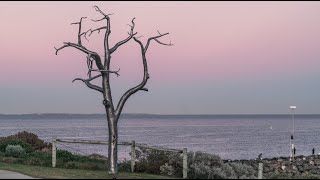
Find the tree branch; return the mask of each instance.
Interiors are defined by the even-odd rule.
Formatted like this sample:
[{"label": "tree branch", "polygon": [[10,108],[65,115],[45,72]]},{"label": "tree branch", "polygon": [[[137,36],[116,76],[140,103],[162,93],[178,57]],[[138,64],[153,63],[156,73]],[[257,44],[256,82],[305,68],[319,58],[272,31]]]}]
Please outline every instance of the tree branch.
[{"label": "tree branch", "polygon": [[147,54],[144,52],[146,52],[144,47],[140,40],[136,39],[138,38],[133,37],[134,40],[139,44],[141,49],[142,59],[144,70],[144,75],[142,80],[141,83],[134,87],[126,91],[120,99],[117,106],[115,113],[115,115],[118,117],[115,119],[118,119],[120,115],[122,110],[125,103],[131,95],[135,94],[137,91],[142,90],[147,91],[146,87],[145,89],[144,87],[147,82],[147,81],[149,78],[147,62],[145,54]]},{"label": "tree branch", "polygon": [[115,50],[116,52],[117,48],[126,43],[135,35],[138,33],[136,32],[137,33],[132,32],[134,31],[135,24],[134,22],[135,18],[133,18],[131,22],[132,22],[132,25],[128,25],[131,27],[130,33],[128,33],[129,35],[130,36],[125,39],[115,44],[115,46],[110,49],[110,54],[112,54]]},{"label": "tree branch", "polygon": [[67,47],[73,47],[87,54],[94,54],[94,52],[88,50],[84,47],[77,44],[68,42],[64,42],[64,45],[62,47],[58,48],[54,47],[56,50],[56,54],[55,52],[56,56],[58,52],[59,51]]},{"label": "tree branch", "polygon": [[104,17],[109,17],[107,16],[112,15],[115,13],[107,14],[107,15],[103,12],[101,11],[99,7],[95,5],[96,6],[92,6],[94,7],[96,11],[100,12]]},{"label": "tree branch", "polygon": [[171,41],[169,44],[160,42],[158,39],[159,38],[169,34],[170,33],[161,34],[158,30],[159,35],[158,36],[150,37],[147,42],[145,49],[145,53],[146,52],[148,48],[151,41],[154,40],[160,44],[168,46],[172,46],[174,44],[171,44]]},{"label": "tree branch", "polygon": [[147,61],[146,56],[147,49],[152,39],[157,41],[155,42],[161,43],[159,44],[171,46],[172,45],[171,42],[168,44],[160,42],[160,41],[158,42],[158,38],[162,37],[170,33],[161,34],[158,30],[159,35],[149,38],[146,46],[144,48],[144,45],[142,43],[137,37],[133,37],[134,40],[139,44],[141,49],[142,59],[144,70],[144,75],[142,80],[141,83],[134,87],[126,91],[120,99],[117,106],[115,113],[115,114],[117,117],[118,120],[125,103],[129,98],[131,95],[135,94],[138,90],[148,91],[148,89],[144,87],[146,84],[149,78]]},{"label": "tree branch", "polygon": [[83,46],[81,46],[77,44],[69,42],[64,42],[64,45],[63,46],[59,48],[54,48],[57,50],[56,53],[57,56],[58,51],[62,49],[66,47],[73,47],[87,54],[93,54],[94,52],[88,50]]},{"label": "tree branch", "polygon": [[113,15],[111,14],[105,14],[105,13],[101,11],[99,7],[95,5],[94,7],[97,12],[101,13],[104,17],[102,19],[96,20],[92,20],[96,22],[99,21],[103,21],[101,20],[105,19],[107,20],[107,24],[105,28],[106,30],[104,40],[104,68],[108,70],[109,70],[110,58],[111,58],[110,56],[110,52],[108,39],[111,32],[110,21],[109,15]]},{"label": "tree branch", "polygon": [[90,81],[101,76],[101,74],[96,76],[95,76],[89,79],[85,79],[77,78],[72,81],[73,82],[77,80],[80,80],[86,84],[88,88],[89,87],[91,89],[93,89],[102,93],[103,93],[103,88],[100,87],[96,85],[91,84],[89,81]]},{"label": "tree branch", "polygon": [[79,22],[73,23],[71,23],[71,25],[75,24],[79,24],[78,39],[78,43],[81,47],[82,46],[81,39],[81,35],[85,34],[83,33],[81,33],[81,31],[82,19],[88,18],[86,17],[81,17]]},{"label": "tree branch", "polygon": [[89,68],[91,69],[88,70],[92,71],[96,71],[103,72],[113,73],[117,75],[117,77],[121,75],[118,73],[120,71],[120,67],[117,71],[106,70],[102,70]]},{"label": "tree branch", "polygon": [[90,57],[92,57],[95,61],[97,66],[100,70],[104,70],[104,68],[101,61],[100,56],[96,53],[87,49],[84,47],[77,44],[68,42],[64,42],[64,45],[62,47],[58,48],[54,47],[56,50],[56,54],[55,52],[56,56],[58,52],[59,51],[67,47],[72,47],[77,49],[85,53]]},{"label": "tree branch", "polygon": [[[102,76],[102,74],[98,74],[100,75],[97,75],[86,80],[86,81],[90,81]],[[74,81],[75,80],[71,81],[74,82]]]},{"label": "tree branch", "polygon": [[[88,41],[90,41],[86,38],[88,37],[86,36],[89,31],[91,32],[91,29],[87,30],[87,31],[80,34],[80,35],[84,35],[85,39]],[[90,35],[89,34],[89,36],[90,36]]]},{"label": "tree branch", "polygon": [[91,36],[91,35],[94,31],[98,31],[98,35],[100,32],[100,30],[104,29],[108,29],[107,28],[106,26],[102,27],[92,30],[90,29],[87,31],[91,31],[90,32],[89,36]]}]

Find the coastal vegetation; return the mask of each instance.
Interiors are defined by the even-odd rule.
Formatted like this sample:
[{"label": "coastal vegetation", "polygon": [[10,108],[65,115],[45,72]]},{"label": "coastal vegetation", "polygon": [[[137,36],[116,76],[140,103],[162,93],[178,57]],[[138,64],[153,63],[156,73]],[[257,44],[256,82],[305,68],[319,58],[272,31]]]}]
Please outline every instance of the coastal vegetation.
[{"label": "coastal vegetation", "polygon": [[[0,169],[17,171],[29,175],[37,177],[56,178],[107,178],[109,177],[105,171],[108,168],[107,157],[95,154],[85,156],[69,152],[69,151],[57,149],[57,161],[56,168],[52,168],[52,159],[51,152],[52,144],[45,142],[32,133],[24,132],[6,137],[0,138]],[[193,179],[256,179],[258,176],[258,163],[262,162],[264,164],[263,173],[263,178],[272,179],[281,179],[288,178],[293,179],[297,178],[310,179],[320,179],[320,159],[317,155],[305,157],[303,156],[297,156],[294,162],[290,162],[289,158],[283,157],[269,159],[255,160],[222,160],[219,156],[198,151],[194,152],[190,151],[188,154],[188,178]],[[158,150],[141,148],[136,148],[136,154],[135,173],[130,173],[131,167],[130,161],[126,160],[118,163],[119,171],[119,178],[181,178],[183,168],[181,154],[172,152],[166,152]]]}]

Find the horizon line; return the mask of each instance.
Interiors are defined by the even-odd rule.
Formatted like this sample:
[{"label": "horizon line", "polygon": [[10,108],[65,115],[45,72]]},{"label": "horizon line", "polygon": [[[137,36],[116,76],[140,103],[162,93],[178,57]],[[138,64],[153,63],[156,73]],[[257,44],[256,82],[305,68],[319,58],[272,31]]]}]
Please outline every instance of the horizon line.
[{"label": "horizon line", "polygon": [[[273,114],[269,114],[271,113],[266,114],[262,113],[257,114],[249,113],[228,114],[162,114],[144,113],[124,113],[120,115],[147,115],[166,116],[171,116],[169,115],[178,116],[184,115],[203,116],[210,116],[229,115],[292,115],[292,113],[285,113],[279,114],[281,113]],[[107,115],[103,113],[22,113],[8,114],[4,114],[0,113],[0,117],[2,115]],[[294,115],[320,115],[320,112],[319,114],[313,113],[298,113],[300,114],[295,113]]]}]

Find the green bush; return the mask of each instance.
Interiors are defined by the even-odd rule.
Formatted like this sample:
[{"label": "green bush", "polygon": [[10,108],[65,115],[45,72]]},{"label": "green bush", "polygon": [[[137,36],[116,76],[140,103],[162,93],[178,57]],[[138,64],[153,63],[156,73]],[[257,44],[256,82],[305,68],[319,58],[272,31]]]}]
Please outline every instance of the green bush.
[{"label": "green bush", "polygon": [[7,156],[15,157],[16,158],[25,156],[26,154],[25,150],[19,145],[9,145],[6,147],[5,154]]},{"label": "green bush", "polygon": [[31,146],[31,145],[26,143],[23,141],[15,139],[4,139],[0,140],[0,150],[1,152],[5,152],[8,145],[20,145],[26,152],[27,153],[33,152],[34,150]]},{"label": "green bush", "polygon": [[64,162],[70,161],[74,161],[76,159],[75,154],[74,156],[71,152],[64,150],[60,150],[59,148],[56,152],[56,155],[57,159],[62,160]]},{"label": "green bush", "polygon": [[1,138],[0,141],[0,142],[5,141],[12,141],[16,140],[21,141],[27,144],[31,145],[31,147],[35,150],[51,149],[52,145],[51,143],[47,143],[40,139],[38,137],[36,134],[31,133],[25,131],[6,137]]},{"label": "green bush", "polygon": [[37,151],[33,152],[27,155],[24,159],[24,160],[27,163],[25,164],[34,165],[49,166],[49,168],[52,164],[52,157],[51,153]]},{"label": "green bush", "polygon": [[[52,146],[51,143],[47,143],[40,139],[39,139],[37,135],[23,131],[11,136],[5,137],[0,137],[0,161],[10,163],[17,163],[31,165],[35,165],[51,167],[52,165],[52,155],[51,150]],[[57,149],[57,167],[66,168],[86,169],[97,170],[103,170],[107,169],[107,158],[100,155],[95,154],[88,156],[83,156],[79,155],[63,150]],[[12,157],[10,149],[6,154],[6,149],[8,145],[19,145],[25,150],[26,154],[25,156],[18,156],[14,154]],[[119,163],[119,166],[124,167],[125,164]]]}]

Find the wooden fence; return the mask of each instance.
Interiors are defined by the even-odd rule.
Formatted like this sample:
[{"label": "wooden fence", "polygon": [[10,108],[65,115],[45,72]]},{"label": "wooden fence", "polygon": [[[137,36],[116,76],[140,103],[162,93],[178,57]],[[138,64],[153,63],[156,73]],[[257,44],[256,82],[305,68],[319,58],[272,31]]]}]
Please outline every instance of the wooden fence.
[{"label": "wooden fence", "polygon": [[[179,153],[183,155],[182,157],[183,163],[183,178],[186,179],[187,177],[187,148],[183,148],[183,150],[174,149],[158,147],[156,146],[151,146],[143,144],[135,143],[135,141],[131,141],[133,142],[119,142],[118,145],[129,146],[131,146],[131,172],[134,172],[135,168],[135,162],[136,158],[135,153],[135,148],[138,147],[149,149],[158,150],[162,151]],[[53,138],[52,145],[52,167],[56,167],[56,144],[60,142],[61,143],[72,143],[91,144],[110,144],[106,141],[84,140],[76,139],[59,139]]]}]

